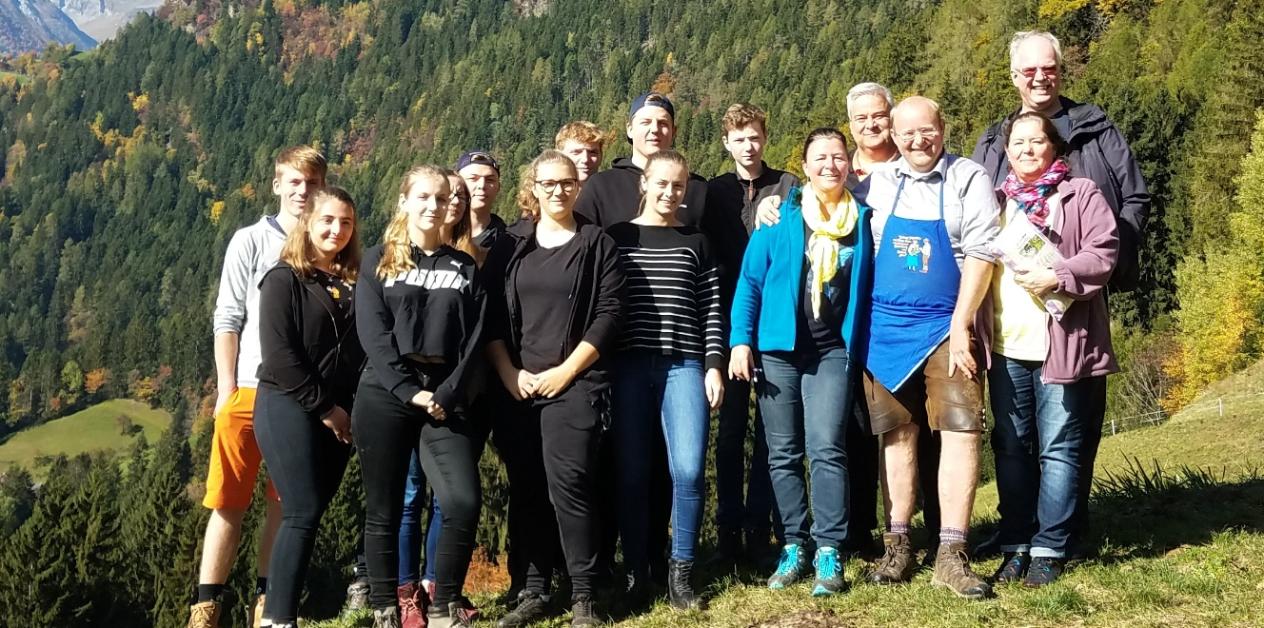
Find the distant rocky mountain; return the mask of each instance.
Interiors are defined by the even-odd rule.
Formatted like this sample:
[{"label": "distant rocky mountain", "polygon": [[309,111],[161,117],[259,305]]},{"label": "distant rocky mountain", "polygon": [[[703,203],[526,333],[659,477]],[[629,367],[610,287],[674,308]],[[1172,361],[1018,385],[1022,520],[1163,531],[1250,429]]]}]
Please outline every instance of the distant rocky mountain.
[{"label": "distant rocky mountain", "polygon": [[98,41],[109,39],[138,13],[155,11],[162,4],[162,0],[53,0],[65,14],[71,18],[83,31]]},{"label": "distant rocky mountain", "polygon": [[96,41],[79,28],[76,23],[50,0],[0,0],[0,54],[17,54],[22,52],[41,50],[50,42],[71,43],[80,49],[88,49],[96,46]]}]

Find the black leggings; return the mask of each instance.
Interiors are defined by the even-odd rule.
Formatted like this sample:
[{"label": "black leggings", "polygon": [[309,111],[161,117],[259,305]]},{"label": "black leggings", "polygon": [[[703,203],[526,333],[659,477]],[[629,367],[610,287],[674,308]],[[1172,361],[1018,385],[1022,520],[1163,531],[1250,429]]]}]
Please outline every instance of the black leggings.
[{"label": "black leggings", "polygon": [[442,608],[459,595],[467,573],[474,543],[481,502],[478,461],[482,441],[480,431],[460,414],[450,411],[444,421],[437,421],[422,409],[403,402],[381,387],[369,368],[361,379],[353,421],[353,438],[360,456],[366,502],[365,549],[369,572],[370,604],[377,609],[396,605],[398,578],[398,532],[402,515],[405,482],[412,450],[416,447],[424,474],[442,508],[441,532],[436,556],[426,558],[434,561],[437,582],[433,602]]},{"label": "black leggings", "polygon": [[573,595],[591,594],[597,569],[598,537],[598,516],[595,495],[597,468],[596,458],[602,427],[602,411],[596,407],[587,382],[579,380],[555,399],[517,403],[512,420],[501,423],[506,443],[512,443],[513,472],[510,479],[510,490],[515,505],[520,505],[525,522],[527,571],[526,590],[542,594],[548,593],[554,566],[559,532],[561,545],[571,579]]},{"label": "black leggings", "polygon": [[269,573],[265,615],[277,622],[294,622],[297,618],[299,602],[322,515],[338,490],[350,452],[350,447],[338,441],[331,430],[284,393],[261,385],[257,393],[254,414],[255,435],[269,474],[281,499],[283,519],[273,547]]}]

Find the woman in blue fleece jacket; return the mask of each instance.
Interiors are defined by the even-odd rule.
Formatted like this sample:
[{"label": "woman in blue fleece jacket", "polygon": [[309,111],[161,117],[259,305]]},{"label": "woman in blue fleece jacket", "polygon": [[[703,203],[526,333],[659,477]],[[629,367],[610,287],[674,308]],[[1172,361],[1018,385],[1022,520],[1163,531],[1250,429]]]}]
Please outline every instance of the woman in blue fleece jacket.
[{"label": "woman in blue fleece jacket", "polygon": [[[792,190],[780,207],[781,222],[755,231],[745,254],[732,309],[730,375],[736,379],[755,380],[759,407],[763,413],[773,488],[787,539],[778,566],[767,584],[778,590],[806,577],[813,564],[816,568],[813,595],[829,595],[846,589],[840,550],[847,533],[848,478],[845,447],[846,417],[852,406],[852,377],[856,357],[857,312],[863,312],[861,300],[869,291],[863,286],[872,258],[867,209],[854,199],[845,187],[850,170],[846,138],[837,129],[820,128],[807,135],[803,150],[803,168],[809,183]],[[812,476],[811,517],[803,463],[806,454]],[[815,548],[815,560],[809,559],[812,544]],[[757,350],[761,371],[755,368]]]}]

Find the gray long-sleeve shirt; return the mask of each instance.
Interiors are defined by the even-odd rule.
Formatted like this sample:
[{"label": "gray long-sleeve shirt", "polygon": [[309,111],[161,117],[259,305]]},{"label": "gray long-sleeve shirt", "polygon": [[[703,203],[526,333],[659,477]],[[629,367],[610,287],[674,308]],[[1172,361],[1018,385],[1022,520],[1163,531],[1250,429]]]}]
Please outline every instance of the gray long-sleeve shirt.
[{"label": "gray long-sleeve shirt", "polygon": [[237,385],[244,388],[258,387],[257,370],[262,360],[258,323],[260,283],[265,273],[277,263],[286,235],[270,216],[264,216],[257,223],[237,230],[230,241],[225,256],[213,319],[213,333],[217,336],[223,333],[237,333],[239,337],[239,348],[236,367]]},{"label": "gray long-sleeve shirt", "polygon": [[[930,172],[920,173],[913,170],[902,157],[893,167],[876,170],[852,190],[857,199],[873,209],[871,224],[874,242],[880,242],[886,221],[894,213],[899,217],[920,220],[933,220],[938,217],[941,180],[944,194],[944,219],[957,264],[961,268],[967,255],[990,262],[994,258],[988,251],[988,245],[999,231],[1000,210],[989,175],[980,165],[966,158],[950,156],[945,153]],[[902,178],[906,179],[896,208],[896,194]]]}]

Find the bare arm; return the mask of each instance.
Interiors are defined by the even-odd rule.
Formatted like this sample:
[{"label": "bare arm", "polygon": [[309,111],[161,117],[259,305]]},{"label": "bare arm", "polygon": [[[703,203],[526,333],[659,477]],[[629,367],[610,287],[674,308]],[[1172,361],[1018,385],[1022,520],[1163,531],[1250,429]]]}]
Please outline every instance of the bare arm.
[{"label": "bare arm", "polygon": [[953,375],[957,368],[964,370],[967,377],[973,379],[977,371],[977,367],[971,351],[971,337],[975,315],[990,287],[993,265],[990,261],[969,256],[965,258],[959,291],[950,326],[949,347],[950,351],[949,378]]},{"label": "bare arm", "polygon": [[222,332],[214,336],[214,350],[217,379],[217,398],[214,411],[216,415],[227,402],[229,396],[237,390],[237,360],[239,352],[240,337],[237,332]]}]

